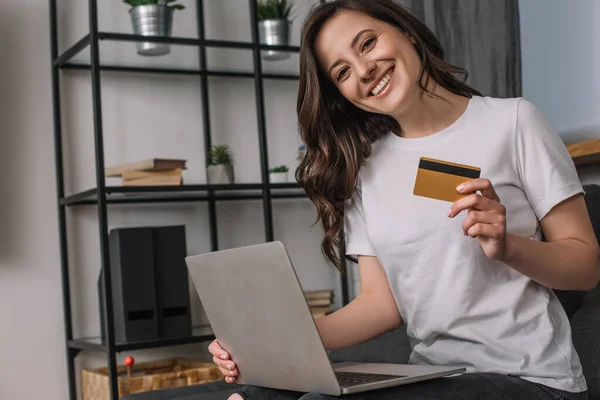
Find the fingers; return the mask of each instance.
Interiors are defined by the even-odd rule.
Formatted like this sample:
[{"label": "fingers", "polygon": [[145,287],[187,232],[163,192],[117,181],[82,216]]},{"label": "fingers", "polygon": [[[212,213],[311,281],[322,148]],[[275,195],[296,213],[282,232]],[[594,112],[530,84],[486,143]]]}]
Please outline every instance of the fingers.
[{"label": "fingers", "polygon": [[456,188],[459,193],[474,193],[480,191],[483,196],[490,199],[495,201],[500,202],[500,200],[490,180],[483,178],[478,178],[467,181]]},{"label": "fingers", "polygon": [[209,351],[213,356],[213,362],[218,366],[220,370],[226,378],[227,383],[234,383],[238,375],[237,368],[235,364],[230,358],[228,353],[224,351],[216,339],[207,347]]},{"label": "fingers", "polygon": [[219,343],[217,339],[216,339],[212,341],[208,347],[209,352],[214,356],[224,360],[230,359],[228,353],[223,350]]},{"label": "fingers", "polygon": [[222,360],[216,357],[213,357],[213,361],[219,368],[222,374],[226,377],[226,381],[230,383],[235,381],[238,375],[238,371],[236,366],[234,362],[230,360]]},{"label": "fingers", "polygon": [[463,233],[466,235],[472,236],[469,233],[471,228],[478,224],[483,224],[496,225],[501,229],[499,233],[504,229],[506,222],[506,217],[500,213],[488,212],[474,210],[469,212],[462,225]]},{"label": "fingers", "polygon": [[501,214],[505,214],[505,209],[503,205],[497,201],[481,195],[477,194],[472,194],[455,202],[451,207],[448,213],[448,217],[452,218],[457,215],[464,210],[475,209],[473,210],[490,211],[495,211]]},{"label": "fingers", "polygon": [[472,226],[466,231],[466,235],[473,238],[480,237],[484,237],[492,239],[500,240],[504,234],[504,228],[498,225],[487,224],[481,223],[477,223]]}]

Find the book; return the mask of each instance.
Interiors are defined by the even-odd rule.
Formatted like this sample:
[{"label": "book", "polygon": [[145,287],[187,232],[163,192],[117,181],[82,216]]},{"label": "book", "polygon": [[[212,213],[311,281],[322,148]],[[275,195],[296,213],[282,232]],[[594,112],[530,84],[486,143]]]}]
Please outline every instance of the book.
[{"label": "book", "polygon": [[182,177],[182,168],[175,168],[177,169],[159,170],[130,171],[124,171],[122,175],[122,180],[127,181],[139,179],[153,179],[165,177]]},{"label": "book", "polygon": [[122,186],[164,186],[179,185],[183,184],[182,171],[179,167],[178,169],[164,170],[142,171],[125,171],[122,175]]},{"label": "book", "polygon": [[327,306],[332,304],[332,303],[331,299],[314,299],[310,300],[307,300],[309,307],[318,306]]},{"label": "book", "polygon": [[122,180],[122,186],[177,186],[183,184],[183,180],[181,176],[165,176],[163,177],[154,177],[144,178],[129,180]]},{"label": "book", "polygon": [[304,293],[307,300],[320,299],[332,299],[333,297],[333,291],[331,290],[316,290],[314,291],[305,291]]},{"label": "book", "polygon": [[152,171],[163,170],[182,169],[186,169],[186,164],[187,160],[179,159],[153,158],[134,162],[121,164],[105,168],[105,177],[121,177],[124,172],[139,171]]},{"label": "book", "polygon": [[331,311],[330,308],[331,307],[310,307],[311,315],[312,313],[313,318],[316,318],[321,317],[326,315]]}]

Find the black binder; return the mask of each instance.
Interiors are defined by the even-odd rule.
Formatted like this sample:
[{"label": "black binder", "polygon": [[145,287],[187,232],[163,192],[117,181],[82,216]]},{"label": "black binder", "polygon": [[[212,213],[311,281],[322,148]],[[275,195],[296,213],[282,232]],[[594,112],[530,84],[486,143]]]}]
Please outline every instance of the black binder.
[{"label": "black binder", "polygon": [[[111,279],[115,336],[117,342],[131,342],[173,337],[184,337],[192,335],[188,278],[186,260],[185,226],[168,226],[166,227],[142,227],[113,229],[109,234]],[[104,341],[104,305],[103,276],[101,271],[98,282],[102,336]]]}]

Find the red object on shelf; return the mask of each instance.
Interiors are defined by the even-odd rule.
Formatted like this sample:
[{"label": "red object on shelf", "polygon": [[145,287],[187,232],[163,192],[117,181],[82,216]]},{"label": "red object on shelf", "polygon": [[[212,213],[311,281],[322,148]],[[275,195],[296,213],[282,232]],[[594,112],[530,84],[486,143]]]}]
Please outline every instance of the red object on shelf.
[{"label": "red object on shelf", "polygon": [[127,356],[124,361],[125,365],[127,366],[127,370],[128,378],[131,378],[132,376],[131,370],[133,369],[131,367],[134,363],[134,358],[130,356]]}]

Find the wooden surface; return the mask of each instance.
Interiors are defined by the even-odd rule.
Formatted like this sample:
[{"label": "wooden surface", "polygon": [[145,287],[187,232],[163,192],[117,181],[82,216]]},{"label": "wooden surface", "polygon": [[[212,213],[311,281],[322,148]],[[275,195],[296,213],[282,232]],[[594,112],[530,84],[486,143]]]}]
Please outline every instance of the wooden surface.
[{"label": "wooden surface", "polygon": [[567,148],[573,160],[576,165],[582,165],[600,162],[600,139],[591,140],[567,145]]}]

